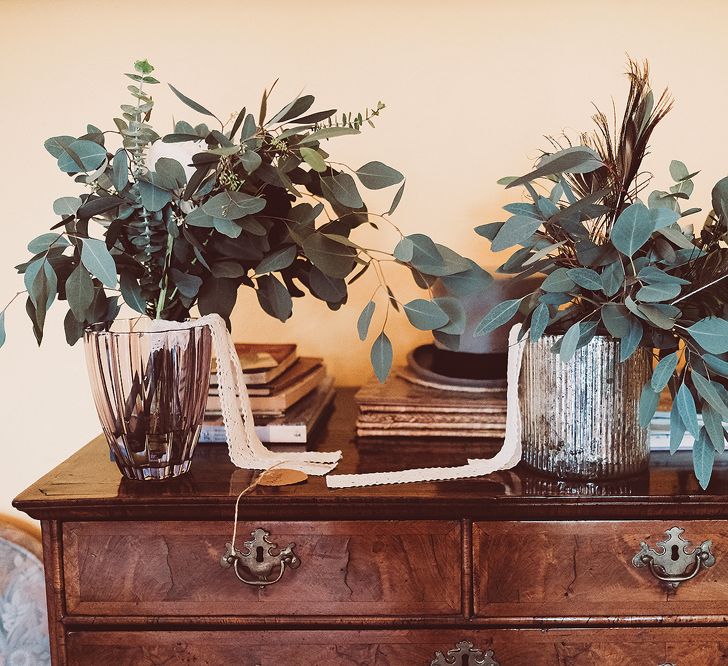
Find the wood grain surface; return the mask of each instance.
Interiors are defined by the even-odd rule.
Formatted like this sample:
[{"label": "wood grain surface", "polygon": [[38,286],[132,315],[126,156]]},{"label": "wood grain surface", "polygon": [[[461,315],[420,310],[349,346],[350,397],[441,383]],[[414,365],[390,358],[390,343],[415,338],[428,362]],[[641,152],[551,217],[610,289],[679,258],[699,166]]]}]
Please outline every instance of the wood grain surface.
[{"label": "wood grain surface", "polygon": [[[491,617],[508,616],[534,618],[542,617],[645,616],[686,616],[711,613],[721,616],[728,612],[728,523],[721,521],[639,521],[525,522],[478,522],[473,525],[474,560],[474,601],[476,614]],[[643,540],[654,548],[658,540],[665,540],[664,531],[676,524],[685,529],[683,537],[692,542],[691,549],[708,539],[713,541],[712,551],[716,558],[715,566],[701,570],[694,579],[681,583],[676,592],[669,592],[651,574],[648,568],[635,568],[631,563]]]},{"label": "wood grain surface", "polygon": [[388,631],[274,632],[72,632],[69,637],[69,663],[75,666],[97,666],[104,663],[119,666],[156,666],[160,664],[195,664],[199,666],[219,666],[227,663],[245,666],[430,666],[436,651],[446,652],[462,640],[469,640],[482,650],[493,649],[500,666],[658,666],[668,661],[679,666],[724,666],[728,657],[728,636],[725,629],[613,629],[591,630],[495,630],[491,632],[455,631]]},{"label": "wood grain surface", "polygon": [[231,570],[220,567],[220,557],[231,538],[232,524],[225,522],[123,522],[68,523],[64,525],[64,571],[67,612],[72,614],[111,615],[182,616],[186,615],[283,616],[357,615],[362,616],[403,615],[424,616],[461,614],[461,535],[459,522],[414,521],[241,523],[238,528],[238,549],[258,526],[270,531],[270,540],[281,548],[293,542],[301,563],[298,569],[287,569],[279,582],[263,589],[240,582]]},{"label": "wood grain surface", "polygon": [[[463,519],[485,520],[502,519],[602,519],[723,518],[728,515],[728,459],[717,459],[707,492],[700,489],[695,479],[690,451],[671,456],[667,453],[653,454],[648,472],[632,478],[605,483],[574,484],[538,476],[522,466],[478,479],[329,490],[323,477],[314,477],[304,484],[282,488],[258,488],[240,504],[241,518],[277,520]],[[232,520],[235,496],[249,485],[255,473],[233,467],[224,444],[199,445],[188,475],[158,484],[124,480],[109,456],[105,440],[100,436],[18,496],[13,505],[34,517],[63,520],[102,520],[115,519]],[[311,446],[318,451],[343,451],[343,459],[334,473],[368,472],[464,464],[468,458],[491,457],[500,446],[500,441],[444,439],[437,441],[407,438],[384,441],[356,441],[354,434],[357,410],[351,389],[339,389],[332,417]]]}]

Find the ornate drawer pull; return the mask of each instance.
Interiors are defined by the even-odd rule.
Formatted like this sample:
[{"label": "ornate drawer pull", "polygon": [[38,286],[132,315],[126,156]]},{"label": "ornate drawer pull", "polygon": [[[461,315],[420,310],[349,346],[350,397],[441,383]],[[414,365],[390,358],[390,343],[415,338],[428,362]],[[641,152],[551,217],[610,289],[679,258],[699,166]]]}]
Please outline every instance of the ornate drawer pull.
[{"label": "ornate drawer pull", "polygon": [[[278,548],[276,544],[271,543],[268,539],[270,533],[258,527],[252,534],[252,539],[244,542],[245,547],[243,551],[239,550],[231,543],[226,543],[226,550],[221,559],[220,563],[223,568],[233,567],[236,577],[245,584],[261,587],[271,585],[280,581],[287,567],[295,569],[300,565],[300,560],[293,550],[295,544],[291,543],[274,555],[273,550]],[[241,565],[257,580],[249,580],[243,577],[240,572]],[[268,579],[275,568],[279,569],[277,577],[272,580]]]},{"label": "ornate drawer pull", "polygon": [[457,643],[455,648],[448,651],[446,656],[441,652],[437,651],[431,666],[473,666],[499,666],[499,662],[495,661],[493,650],[488,650],[484,653],[478,649],[469,641],[464,640]]},{"label": "ornate drawer pull", "polygon": [[703,567],[712,567],[715,563],[715,558],[710,550],[712,542],[708,539],[689,553],[687,549],[692,543],[682,538],[683,528],[673,527],[666,531],[667,539],[657,542],[658,549],[651,548],[645,542],[641,542],[641,550],[633,557],[632,564],[637,568],[648,567],[652,575],[672,590],[676,590],[679,584],[695,577]]}]

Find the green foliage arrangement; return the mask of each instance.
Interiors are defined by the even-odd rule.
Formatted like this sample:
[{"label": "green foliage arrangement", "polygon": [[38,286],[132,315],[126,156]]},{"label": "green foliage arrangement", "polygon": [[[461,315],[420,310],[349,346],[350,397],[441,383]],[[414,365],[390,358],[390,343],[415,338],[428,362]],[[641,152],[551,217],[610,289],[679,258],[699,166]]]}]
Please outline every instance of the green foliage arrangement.
[{"label": "green foliage arrangement", "polygon": [[653,129],[672,107],[666,90],[656,101],[649,83],[648,66],[629,62],[630,91],[619,131],[612,129],[606,115],[598,111],[594,118],[598,130],[581,136],[580,144],[564,146],[557,140],[551,140],[557,150],[543,155],[534,169],[522,177],[501,180],[508,188],[524,186],[530,200],[506,205],[508,220],[479,226],[475,231],[489,240],[494,250],[518,248],[498,271],[524,276],[539,272],[547,275],[540,288],[523,298],[502,302],[489,311],[480,323],[475,334],[485,334],[511,320],[518,311],[527,318],[521,334],[536,340],[545,334],[561,336],[553,349],[565,362],[597,334],[619,338],[623,362],[641,347],[655,354],[657,362],[650,382],[643,389],[640,406],[640,422],[646,428],[657,409],[659,393],[668,385],[674,399],[671,414],[671,452],[677,451],[687,430],[695,437],[693,456],[695,474],[703,488],[708,486],[715,456],[725,449],[724,421],[728,421],[728,292],[724,281],[728,274],[728,178],[721,179],[712,190],[712,209],[701,231],[679,221],[701,209],[681,210],[681,204],[692,195],[694,173],[681,162],[673,160],[669,170],[674,183],[667,191],[653,190],[643,199],[651,178],[641,167]]},{"label": "green foliage arrangement", "polygon": [[[15,268],[25,277],[26,309],[40,345],[48,309],[56,299],[68,303],[65,327],[67,341],[73,345],[83,334],[84,327],[113,322],[123,302],[140,314],[168,320],[183,320],[195,306],[201,314],[217,313],[228,320],[241,285],[255,289],[262,310],[284,322],[292,315],[292,299],[308,292],[335,310],[347,302],[348,286],[368,271],[376,276],[377,286],[358,320],[358,337],[366,340],[378,300],[384,304],[380,330],[370,352],[376,375],[383,381],[392,366],[392,346],[385,329],[391,309],[402,308],[414,327],[456,335],[464,329],[464,314],[455,297],[423,298],[400,304],[388,284],[385,269],[389,262],[409,268],[417,284],[427,291],[436,278],[448,279],[454,295],[482,289],[490,277],[479,266],[421,234],[404,235],[390,220],[404,193],[404,177],[399,171],[373,160],[354,170],[330,159],[327,142],[338,137],[357,134],[384,110],[382,102],[362,114],[338,116],[335,109],[310,113],[315,97],[302,94],[273,115],[267,114],[271,90],[265,91],[257,116],[244,108],[227,122],[171,86],[172,91],[191,110],[216,122],[216,127],[177,121],[171,134],[160,136],[149,123],[154,102],[147,89],[159,83],[148,61],[138,61],[129,77],[133,103],[123,105],[112,132],[89,125],[84,136],[55,136],[44,143],[60,169],[86,188],[87,193],[57,199],[52,207],[61,220],[27,246],[32,258]],[[392,252],[362,247],[352,239],[357,228],[378,223],[392,225],[400,239]],[[371,191],[398,186],[386,213],[369,212],[356,183]],[[0,313],[0,344],[5,341],[4,308]],[[117,147],[107,146],[107,139],[116,139]],[[178,151],[188,157],[164,156]]]}]

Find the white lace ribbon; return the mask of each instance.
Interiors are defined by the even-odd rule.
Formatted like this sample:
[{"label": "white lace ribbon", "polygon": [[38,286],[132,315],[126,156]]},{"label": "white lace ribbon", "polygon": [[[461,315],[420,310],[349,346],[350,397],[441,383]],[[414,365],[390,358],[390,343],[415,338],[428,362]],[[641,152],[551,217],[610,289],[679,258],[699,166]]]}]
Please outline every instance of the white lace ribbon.
[{"label": "white lace ribbon", "polygon": [[222,317],[216,314],[209,314],[198,319],[179,322],[152,320],[152,330],[179,330],[205,326],[209,327],[212,338],[212,344],[217,364],[217,374],[222,414],[231,462],[238,467],[245,469],[266,470],[274,465],[302,471],[310,475],[323,475],[335,468],[341,457],[341,452],[274,452],[265,447],[256,434],[250,402],[241,365],[231,336]]},{"label": "white lace ribbon", "polygon": [[507,409],[505,439],[502,447],[494,457],[487,459],[469,459],[464,466],[419,468],[400,471],[357,474],[344,474],[328,476],[326,480],[328,488],[345,488],[416,482],[428,482],[470,478],[486,475],[496,471],[509,469],[518,464],[522,456],[520,407],[518,389],[522,355],[525,340],[518,342],[518,334],[522,325],[517,324],[510,330],[507,372]]}]

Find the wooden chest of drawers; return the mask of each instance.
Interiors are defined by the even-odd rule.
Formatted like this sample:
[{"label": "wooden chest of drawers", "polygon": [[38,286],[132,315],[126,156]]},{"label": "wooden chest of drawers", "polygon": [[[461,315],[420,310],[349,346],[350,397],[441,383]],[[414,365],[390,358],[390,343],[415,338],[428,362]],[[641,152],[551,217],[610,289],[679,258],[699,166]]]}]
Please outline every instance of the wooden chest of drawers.
[{"label": "wooden chest of drawers", "polygon": [[[290,543],[298,568],[275,568],[279,581],[265,586],[245,567],[237,572],[255,584],[240,582],[233,567],[220,566],[231,537],[234,499],[253,477],[229,464],[224,447],[204,445],[199,448],[190,475],[165,484],[142,484],[123,480],[109,458],[105,443],[97,438],[18,497],[15,505],[42,521],[54,665],[118,665],[187,664],[259,666],[407,666],[499,664],[503,666],[665,665],[711,666],[728,663],[728,470],[718,463],[708,492],[700,491],[691,475],[689,456],[655,455],[647,475],[605,485],[569,485],[539,477],[519,468],[479,480],[328,491],[322,478],[286,488],[259,488],[240,502],[237,548],[257,530],[265,530],[274,555]],[[350,391],[341,391],[333,418],[317,444],[321,450],[344,449],[341,473],[453,464],[490,452],[487,445],[450,442],[355,442],[352,437],[355,409]],[[680,527],[693,548],[708,540],[716,562],[695,562],[697,574],[674,589],[656,579],[649,566],[633,566],[643,541],[654,547],[672,527]],[[268,544],[258,540],[250,547],[250,559],[265,563]],[[474,645],[466,659],[448,650],[471,650],[464,642]],[[668,555],[679,557],[678,547],[668,546]]]}]

